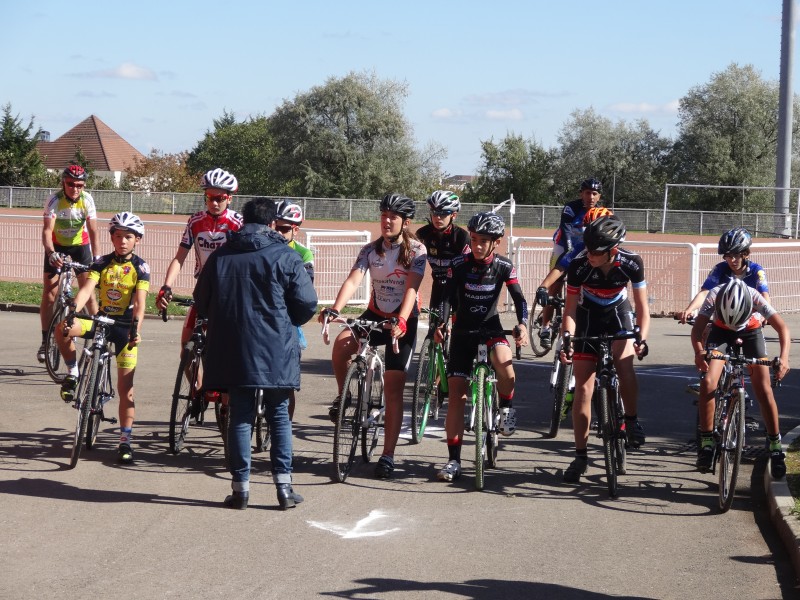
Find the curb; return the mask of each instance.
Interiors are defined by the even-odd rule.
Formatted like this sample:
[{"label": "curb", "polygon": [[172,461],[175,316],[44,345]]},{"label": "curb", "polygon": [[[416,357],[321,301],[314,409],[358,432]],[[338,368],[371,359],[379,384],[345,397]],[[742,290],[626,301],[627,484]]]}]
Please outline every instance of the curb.
[{"label": "curb", "polygon": [[[791,513],[794,506],[794,500],[785,479],[781,480],[774,480],[770,474],[768,465],[764,477],[764,485],[769,507],[769,515],[790,557],[796,577],[800,577],[800,517]],[[788,447],[792,442],[800,436],[800,426],[783,436],[784,447]]]}]

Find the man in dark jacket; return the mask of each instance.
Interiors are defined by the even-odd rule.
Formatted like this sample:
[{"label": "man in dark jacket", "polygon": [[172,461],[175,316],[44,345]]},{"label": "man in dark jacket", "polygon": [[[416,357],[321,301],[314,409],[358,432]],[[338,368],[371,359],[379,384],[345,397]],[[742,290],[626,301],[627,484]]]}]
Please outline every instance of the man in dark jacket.
[{"label": "man in dark jacket", "polygon": [[244,205],[243,212],[244,225],[239,231],[228,233],[227,243],[209,257],[196,285],[194,296],[198,315],[208,318],[204,384],[207,389],[227,390],[230,397],[230,424],[228,432],[229,468],[232,475],[232,494],[225,498],[225,507],[243,509],[248,505],[252,425],[254,417],[256,390],[263,390],[270,428],[272,472],[281,509],[291,508],[304,499],[292,490],[292,431],[288,413],[289,391],[300,387],[299,346],[296,326],[306,323],[316,312],[317,298],[313,285],[300,257],[279,233],[268,227],[275,217],[275,203],[268,198],[255,198]]}]

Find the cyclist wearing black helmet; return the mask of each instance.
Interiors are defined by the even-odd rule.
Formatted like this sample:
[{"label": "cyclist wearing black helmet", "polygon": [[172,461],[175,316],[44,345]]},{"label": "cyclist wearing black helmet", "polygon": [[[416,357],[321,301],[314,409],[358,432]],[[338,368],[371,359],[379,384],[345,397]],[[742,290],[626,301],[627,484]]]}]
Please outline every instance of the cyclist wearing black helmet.
[{"label": "cyclist wearing black helmet", "polygon": [[[638,447],[645,442],[645,435],[637,417],[638,388],[633,362],[634,355],[643,358],[648,352],[646,340],[649,330],[649,314],[646,283],[642,259],[636,254],[618,246],[625,240],[626,228],[616,215],[600,217],[588,224],[583,235],[585,250],[572,261],[567,270],[566,282],[567,286],[562,331],[574,336],[590,336],[605,333],[614,334],[622,330],[630,330],[634,327],[632,307],[627,297],[627,287],[630,282],[636,310],[636,324],[640,327],[641,343],[637,344],[630,340],[618,340],[613,343],[612,351],[619,380],[620,392],[625,408],[625,420],[628,445]],[[574,362],[575,391],[572,412],[576,457],[564,473],[564,481],[571,483],[578,482],[587,469],[587,450],[597,355],[594,347],[587,343],[576,342],[569,354],[561,351],[561,360]]]},{"label": "cyclist wearing black helmet", "polygon": [[[496,306],[503,289],[507,288],[513,300],[519,325],[516,341],[520,345],[527,345],[527,305],[513,265],[509,259],[495,253],[506,230],[502,218],[493,212],[481,212],[472,217],[468,224],[471,252],[453,257],[445,288],[445,300],[455,307],[455,321],[452,331],[450,355],[447,366],[448,384],[448,407],[445,424],[449,460],[438,473],[438,479],[450,482],[461,476],[461,452],[464,430],[464,415],[467,389],[466,380],[479,343],[485,341],[490,352],[490,359],[497,374],[497,385],[500,401],[499,429],[502,435],[512,435],[516,428],[516,412],[512,405],[515,380],[511,349],[505,336]],[[468,331],[480,329],[493,333],[488,340],[479,340]]]},{"label": "cyclist wearing black helmet", "polygon": [[[93,198],[85,189],[87,173],[83,166],[71,164],[62,171],[61,189],[50,196],[45,205],[43,220],[42,241],[45,253],[44,260],[43,288],[40,306],[40,315],[42,335],[42,342],[37,354],[37,359],[41,364],[45,359],[45,341],[58,286],[58,274],[63,264],[63,258],[68,256],[74,261],[88,266],[100,252],[99,238],[96,222],[96,210]],[[97,312],[97,300],[92,296],[87,303],[87,309],[92,315]],[[88,273],[79,273],[78,280],[81,285],[87,280]]]},{"label": "cyclist wearing black helmet", "polygon": [[[375,467],[375,476],[381,479],[389,479],[394,469],[394,453],[403,421],[403,393],[407,371],[415,345],[418,313],[418,289],[423,277],[426,263],[426,249],[409,230],[415,211],[414,200],[400,194],[387,194],[380,203],[381,237],[362,248],[349,275],[341,287],[332,307],[321,310],[319,320],[323,321],[326,315],[335,319],[357,290],[366,272],[370,274],[372,290],[368,307],[360,318],[378,321],[393,317],[399,322],[389,330],[372,334],[371,341],[386,345],[385,358],[384,393],[386,403],[383,452]],[[332,352],[332,365],[340,394],[350,358],[357,350],[357,343],[347,329],[335,339]],[[329,417],[336,422],[338,399],[329,409]],[[393,338],[398,340],[399,353],[395,354],[391,348]]]}]

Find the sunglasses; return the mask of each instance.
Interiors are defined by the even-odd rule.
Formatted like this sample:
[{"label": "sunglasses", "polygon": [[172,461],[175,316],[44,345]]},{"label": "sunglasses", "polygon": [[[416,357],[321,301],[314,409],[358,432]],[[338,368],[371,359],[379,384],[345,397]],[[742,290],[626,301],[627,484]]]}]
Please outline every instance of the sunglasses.
[{"label": "sunglasses", "polygon": [[289,225],[280,225],[275,227],[276,230],[281,233],[288,233],[293,230],[293,226]]},{"label": "sunglasses", "polygon": [[725,253],[727,254],[723,254],[723,258],[727,260],[741,259],[743,256],[743,254],[737,254]]},{"label": "sunglasses", "polygon": [[431,215],[442,218],[450,215],[454,213],[447,211],[431,210]]},{"label": "sunglasses", "polygon": [[230,200],[231,196],[227,194],[222,194],[216,195],[206,194],[205,197],[207,201],[217,202],[221,203],[225,201]]},{"label": "sunglasses", "polygon": [[601,250],[591,251],[592,250],[588,251],[588,255],[595,257],[600,257],[604,256],[609,252],[606,250]]},{"label": "sunglasses", "polygon": [[66,181],[65,184],[68,187],[77,189],[81,189],[85,187],[85,184],[81,183]]}]

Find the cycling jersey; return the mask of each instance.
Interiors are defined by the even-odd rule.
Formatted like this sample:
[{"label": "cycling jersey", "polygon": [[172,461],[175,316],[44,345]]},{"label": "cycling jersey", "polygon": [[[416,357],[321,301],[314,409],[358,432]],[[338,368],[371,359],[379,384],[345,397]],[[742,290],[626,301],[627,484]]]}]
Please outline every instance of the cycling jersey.
[{"label": "cycling jersey", "polygon": [[749,287],[753,288],[761,293],[769,293],[769,287],[764,269],[758,264],[747,260],[743,276],[735,275],[727,261],[723,261],[714,267],[700,288],[706,290],[710,290],[729,281],[734,277],[739,277]]},{"label": "cycling jersey", "polygon": [[[380,239],[384,255],[379,255],[375,248],[376,242],[372,242],[362,247],[357,258],[352,270],[358,269],[363,273],[369,271],[372,283],[372,291],[368,308],[381,316],[395,316],[401,305],[406,288],[406,281],[410,274],[424,275],[426,260],[426,249],[418,240],[411,240],[411,265],[407,268],[398,263],[398,258],[402,244],[396,243],[387,249],[385,243]],[[420,311],[416,302],[411,316],[417,316]]]},{"label": "cycling jersey", "polygon": [[227,231],[236,231],[242,227],[242,215],[227,208],[223,213],[215,217],[207,211],[199,211],[190,217],[184,231],[180,246],[189,249],[194,246],[196,254],[195,277],[198,276],[208,257],[211,253],[226,242]]},{"label": "cycling jersey", "polygon": [[505,284],[515,304],[517,319],[520,324],[526,324],[528,317],[527,305],[514,266],[508,258],[497,254],[491,255],[487,261],[479,261],[471,252],[454,257],[446,284],[447,298],[456,308],[456,317],[452,332],[475,330],[480,329],[484,323],[493,317],[498,317],[497,302]]},{"label": "cycling jersey", "polygon": [[75,246],[88,245],[90,241],[85,221],[97,218],[94,200],[88,192],[82,191],[78,199],[74,203],[69,200],[61,189],[49,197],[45,205],[44,218],[55,219],[52,237],[54,244],[61,246]]},{"label": "cycling jersey", "polygon": [[438,307],[443,300],[444,282],[454,257],[470,252],[469,239],[469,234],[466,230],[451,223],[445,230],[441,232],[430,224],[424,226],[417,230],[416,237],[426,246],[428,262],[431,268],[433,280],[429,307]]},{"label": "cycling jersey", "polygon": [[99,306],[99,312],[107,316],[113,317],[118,321],[129,324],[132,318],[133,306],[133,298],[136,291],[141,289],[149,290],[150,274],[150,269],[147,263],[141,258],[134,254],[127,259],[117,257],[115,252],[101,257],[92,264],[88,274],[88,278],[97,282]]},{"label": "cycling jersey", "polygon": [[[750,319],[735,331],[747,331],[761,328],[764,320],[767,320],[778,312],[767,301],[760,293],[753,288],[748,286],[747,289],[751,296],[753,303],[753,310]],[[720,320],[715,317],[715,302],[718,292],[724,286],[720,285],[712,289],[707,296],[698,314],[708,317],[711,321],[713,325],[721,329],[733,331],[724,325]]]},{"label": "cycling jersey", "polygon": [[608,273],[604,273],[601,268],[594,268],[589,262],[588,255],[584,249],[569,265],[566,278],[567,286],[567,294],[580,295],[579,305],[590,307],[613,307],[627,299],[627,286],[629,282],[634,289],[641,288],[646,286],[643,263],[640,256],[623,248],[619,248]]},{"label": "cycling jersey", "polygon": [[298,252],[302,260],[307,273],[308,273],[313,283],[314,279],[314,256],[311,250],[298,243],[294,240],[293,240],[287,244],[293,249]]},{"label": "cycling jersey", "polygon": [[553,242],[567,251],[571,250],[577,242],[582,240],[583,232],[583,220],[587,210],[585,207],[582,199],[577,199],[567,203],[562,211],[559,227],[553,235]]}]

